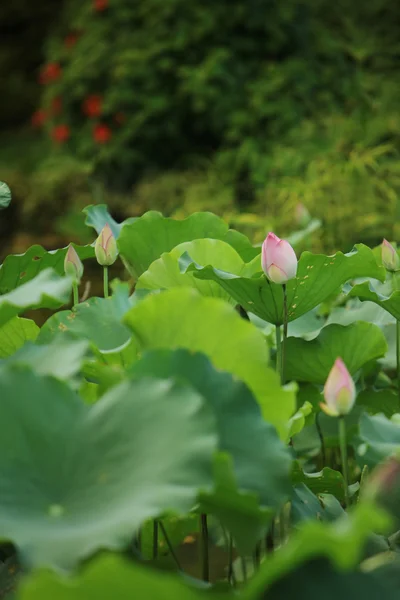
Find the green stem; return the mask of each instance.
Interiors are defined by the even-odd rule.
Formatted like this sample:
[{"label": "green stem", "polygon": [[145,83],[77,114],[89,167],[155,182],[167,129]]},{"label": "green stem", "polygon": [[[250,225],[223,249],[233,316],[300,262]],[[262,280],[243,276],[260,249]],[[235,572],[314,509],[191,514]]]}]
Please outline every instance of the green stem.
[{"label": "green stem", "polygon": [[78,285],[78,282],[75,280],[72,285],[73,293],[73,307],[75,307],[78,303],[79,305]]},{"label": "green stem", "polygon": [[201,514],[200,519],[202,538],[202,576],[204,581],[209,582],[209,546],[208,533],[207,514]]},{"label": "green stem", "polygon": [[109,267],[105,266],[103,268],[103,273],[104,293],[104,298],[108,298],[109,296],[109,292],[108,273],[108,268]]},{"label": "green stem", "polygon": [[282,382],[283,378],[282,373],[282,349],[281,330],[280,326],[276,325],[276,369],[280,376]]},{"label": "green stem", "polygon": [[281,365],[281,378],[282,386],[285,382],[285,365],[286,343],[288,331],[288,319],[287,296],[287,289],[285,283],[283,286],[283,338],[282,342]]},{"label": "green stem", "polygon": [[247,583],[248,578],[247,573],[247,567],[246,560],[242,555],[240,559],[241,561],[241,562],[243,581],[245,583]]},{"label": "green stem", "polygon": [[321,445],[321,449],[322,467],[323,469],[326,465],[327,467],[326,456],[326,451],[324,439],[320,422],[320,418],[321,412],[317,412],[315,419],[315,423],[317,431],[320,441]]},{"label": "green stem", "polygon": [[[396,359],[397,377],[398,391],[399,403],[400,401],[400,324],[399,320],[396,320]],[[391,280],[393,293],[399,290],[397,275],[396,273],[392,273],[392,278]]]},{"label": "green stem", "polygon": [[398,387],[398,391],[399,403],[400,401],[400,321],[396,319],[396,355],[397,375]]},{"label": "green stem", "polygon": [[345,421],[343,416],[339,416],[339,437],[341,457],[342,467],[342,472],[344,481],[345,491],[345,507],[348,508],[350,503],[349,498],[349,493],[348,489],[349,485],[348,470],[347,443],[346,436],[346,426]]},{"label": "green stem", "polygon": [[233,565],[234,560],[233,555],[233,538],[231,534],[229,532],[228,537],[228,547],[229,559],[228,574],[228,580],[234,587],[236,584],[236,580]]},{"label": "green stem", "polygon": [[162,521],[159,521],[159,525],[162,532],[165,540],[167,544],[169,550],[177,566],[178,570],[182,570],[180,563],[172,545],[170,541],[167,533]]},{"label": "green stem", "polygon": [[158,556],[158,534],[159,530],[158,525],[158,521],[156,518],[153,522],[153,560],[156,560]]}]

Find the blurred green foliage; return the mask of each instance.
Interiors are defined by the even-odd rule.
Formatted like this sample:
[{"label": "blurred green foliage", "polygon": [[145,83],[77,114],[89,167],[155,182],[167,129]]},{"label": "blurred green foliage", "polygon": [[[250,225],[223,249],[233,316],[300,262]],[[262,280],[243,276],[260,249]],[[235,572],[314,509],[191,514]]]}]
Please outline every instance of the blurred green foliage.
[{"label": "blurred green foliage", "polygon": [[13,2],[0,2],[0,76],[2,83],[2,92],[0,96],[0,129],[8,129],[28,120],[36,104],[39,100],[39,89],[37,85],[37,75],[38,69],[44,58],[43,40],[63,6],[64,0],[55,1],[51,0],[13,0]]},{"label": "blurred green foliage", "polygon": [[[154,207],[179,216],[198,210],[213,209],[260,240],[270,226],[285,234],[295,228],[294,210],[300,201],[324,224],[323,234],[314,242],[314,250],[349,249],[356,240],[376,244],[383,235],[393,239],[400,236],[399,220],[400,160],[400,121],[397,84],[400,77],[398,22],[400,7],[385,0],[372,0],[368,3],[322,0],[231,0],[187,2],[183,0],[67,0],[57,28],[52,29],[47,45],[47,62],[41,71],[52,70],[44,88],[41,108],[47,140],[55,140],[51,161],[38,169],[44,176],[33,174],[35,192],[25,201],[25,211],[55,203],[52,190],[62,188],[63,213],[70,197],[72,209],[87,203],[87,195],[105,185],[105,201],[128,216]],[[73,162],[79,176],[72,176]]]}]

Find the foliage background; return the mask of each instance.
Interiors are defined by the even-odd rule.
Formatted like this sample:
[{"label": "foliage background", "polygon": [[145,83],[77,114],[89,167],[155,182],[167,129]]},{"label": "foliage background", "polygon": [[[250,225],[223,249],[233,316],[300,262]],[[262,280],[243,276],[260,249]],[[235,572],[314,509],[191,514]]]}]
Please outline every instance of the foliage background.
[{"label": "foliage background", "polygon": [[[399,147],[400,119],[398,107],[400,8],[396,3],[374,0],[367,4],[316,0],[248,0],[191,2],[174,0],[66,0],[56,16],[53,2],[39,1],[40,20],[34,8],[21,1],[19,9],[25,24],[16,47],[32,33],[28,43],[33,53],[11,51],[4,41],[2,65],[7,85],[1,121],[3,143],[0,152],[0,176],[12,187],[16,201],[12,219],[15,230],[37,229],[51,246],[53,232],[66,238],[80,233],[79,209],[88,203],[105,199],[119,216],[135,215],[154,207],[178,217],[200,209],[213,209],[260,240],[270,226],[284,235],[296,228],[294,209],[300,201],[323,222],[323,233],[313,241],[317,250],[349,249],[355,241],[377,244],[383,235],[394,240],[398,235],[400,172]],[[59,74],[42,83],[48,65],[58,65]],[[4,22],[10,22],[14,8],[3,6]],[[35,128],[29,122],[35,100],[37,111],[33,120]]]}]

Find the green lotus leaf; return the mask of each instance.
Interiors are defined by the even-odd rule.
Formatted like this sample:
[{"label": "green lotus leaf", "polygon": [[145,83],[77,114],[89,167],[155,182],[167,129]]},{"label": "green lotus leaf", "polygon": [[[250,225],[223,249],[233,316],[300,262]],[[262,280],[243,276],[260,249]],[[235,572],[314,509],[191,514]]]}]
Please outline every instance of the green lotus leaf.
[{"label": "green lotus leaf", "polygon": [[[371,249],[362,244],[358,244],[352,252],[345,254],[339,252],[332,256],[316,255],[309,252],[304,252],[299,260],[297,277],[287,283],[288,313],[288,320],[293,321],[323,302],[339,289],[346,281],[358,277],[371,277],[382,280],[385,278],[385,270],[378,265]],[[182,256],[181,265],[183,272],[192,271],[197,278],[218,282],[246,311],[251,312],[268,322],[279,325],[283,323],[284,304],[283,297],[283,286],[272,283],[264,275],[245,277],[216,269],[211,266],[202,267]]]},{"label": "green lotus leaf", "polygon": [[212,483],[211,463],[217,442],[214,416],[199,394],[189,387],[164,380],[145,379],[123,383],[106,394],[94,405],[88,406],[65,383],[53,378],[38,376],[28,369],[11,368],[0,371],[0,391],[2,418],[0,424],[0,537],[16,544],[23,564],[32,567],[46,565],[69,570],[81,560],[100,548],[125,549],[142,522],[168,511],[185,513],[192,507],[200,489],[207,489]]},{"label": "green lotus leaf", "polygon": [[285,357],[285,375],[286,379],[319,384],[324,384],[337,357],[342,358],[352,376],[367,362],[384,356],[387,350],[387,343],[381,329],[375,324],[363,322],[358,322],[347,326],[343,326],[334,324],[324,327],[316,338],[310,341],[292,337],[287,339]]},{"label": "green lotus leaf", "polygon": [[[58,574],[45,571],[39,571],[32,574],[22,584],[18,600],[103,600],[115,597],[119,600],[131,600],[135,598],[145,600],[201,600],[205,594],[189,587],[180,576],[152,570],[138,563],[126,561],[117,556],[109,555],[102,557],[86,566],[85,570],[72,578],[63,578]],[[213,595],[214,600],[219,600],[226,596]]]},{"label": "green lotus leaf", "polygon": [[173,378],[187,382],[207,400],[215,413],[219,438],[219,451],[228,453],[232,458],[235,478],[239,489],[254,492],[264,506],[277,508],[288,498],[290,491],[290,470],[291,460],[288,450],[280,440],[274,428],[262,418],[260,407],[247,387],[241,382],[236,380],[229,374],[216,369],[205,355],[181,349],[176,350],[152,350],[145,352],[141,360],[134,363],[128,373],[137,376],[148,376],[160,378]]},{"label": "green lotus leaf", "polygon": [[117,239],[124,223],[132,222],[136,219],[129,219],[121,223],[117,223],[108,211],[108,208],[106,204],[101,204],[97,205],[90,205],[84,208],[82,212],[86,215],[85,224],[90,227],[94,228],[97,234],[99,234],[107,223],[112,231],[115,238]]},{"label": "green lotus leaf", "polygon": [[[40,273],[44,270],[51,268],[60,276],[64,276],[64,260],[68,248],[63,248],[51,251],[46,251],[41,245],[34,245],[23,254],[7,256],[0,268],[0,294],[5,294],[32,280]],[[94,249],[90,246],[79,246],[72,244],[82,261],[83,260],[94,257]]]},{"label": "green lotus leaf", "polygon": [[182,220],[164,217],[161,213],[154,211],[149,211],[133,222],[125,223],[122,228],[118,241],[120,255],[132,276],[136,279],[149,268],[152,262],[156,260],[165,252],[169,252],[179,244],[197,239],[208,238],[223,240],[232,246],[246,263],[251,260],[260,252],[253,247],[245,236],[233,230],[229,230],[227,225],[222,219],[210,212],[202,212],[196,213]]},{"label": "green lotus leaf", "polygon": [[214,366],[230,373],[245,382],[259,402],[264,419],[275,426],[283,439],[287,437],[288,422],[295,410],[294,390],[281,388],[278,376],[275,371],[268,367],[269,357],[266,342],[261,332],[249,322],[241,318],[235,310],[225,302],[219,299],[202,297],[195,290],[179,288],[148,296],[130,310],[124,317],[124,321],[132,330],[141,349],[168,349],[185,348],[193,352],[202,352],[209,358]]},{"label": "green lotus leaf", "polygon": [[34,341],[38,336],[40,329],[33,320],[15,317],[1,327],[0,328],[0,358],[3,359],[13,354],[27,342],[30,341]]},{"label": "green lotus leaf", "polygon": [[49,308],[54,309],[58,308],[69,301],[71,293],[72,281],[67,277],[60,277],[51,269],[46,269],[40,273],[32,280],[20,286],[16,289],[4,295],[0,296],[0,327],[19,314],[29,309],[38,308]]},{"label": "green lotus leaf", "polygon": [[0,210],[3,209],[7,208],[11,201],[11,191],[8,185],[4,182],[0,181]]}]

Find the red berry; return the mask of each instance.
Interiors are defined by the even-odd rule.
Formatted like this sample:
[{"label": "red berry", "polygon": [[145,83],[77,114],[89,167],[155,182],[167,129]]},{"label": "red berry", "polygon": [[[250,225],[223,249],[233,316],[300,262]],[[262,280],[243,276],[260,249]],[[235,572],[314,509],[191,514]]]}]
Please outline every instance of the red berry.
[{"label": "red berry", "polygon": [[97,124],[94,128],[93,133],[93,137],[96,142],[100,144],[107,143],[110,139],[112,136],[112,132],[110,128],[106,125],[104,124]]},{"label": "red berry", "polygon": [[69,139],[70,135],[70,129],[68,125],[64,124],[62,124],[55,126],[52,130],[51,135],[53,139],[53,141],[59,144],[61,144],[65,142]]},{"label": "red berry", "polygon": [[61,75],[61,66],[56,62],[50,62],[43,67],[40,73],[39,78],[40,83],[47,84],[56,81]]},{"label": "red berry", "polygon": [[108,6],[108,0],[93,0],[93,7],[95,11],[100,12],[106,10]]},{"label": "red berry", "polygon": [[90,118],[99,116],[101,114],[102,106],[102,97],[99,95],[89,95],[84,101],[82,107],[84,114]]},{"label": "red berry", "polygon": [[46,120],[47,115],[45,111],[41,109],[40,109],[36,111],[32,114],[31,121],[32,126],[36,128],[40,128],[44,123]]}]

